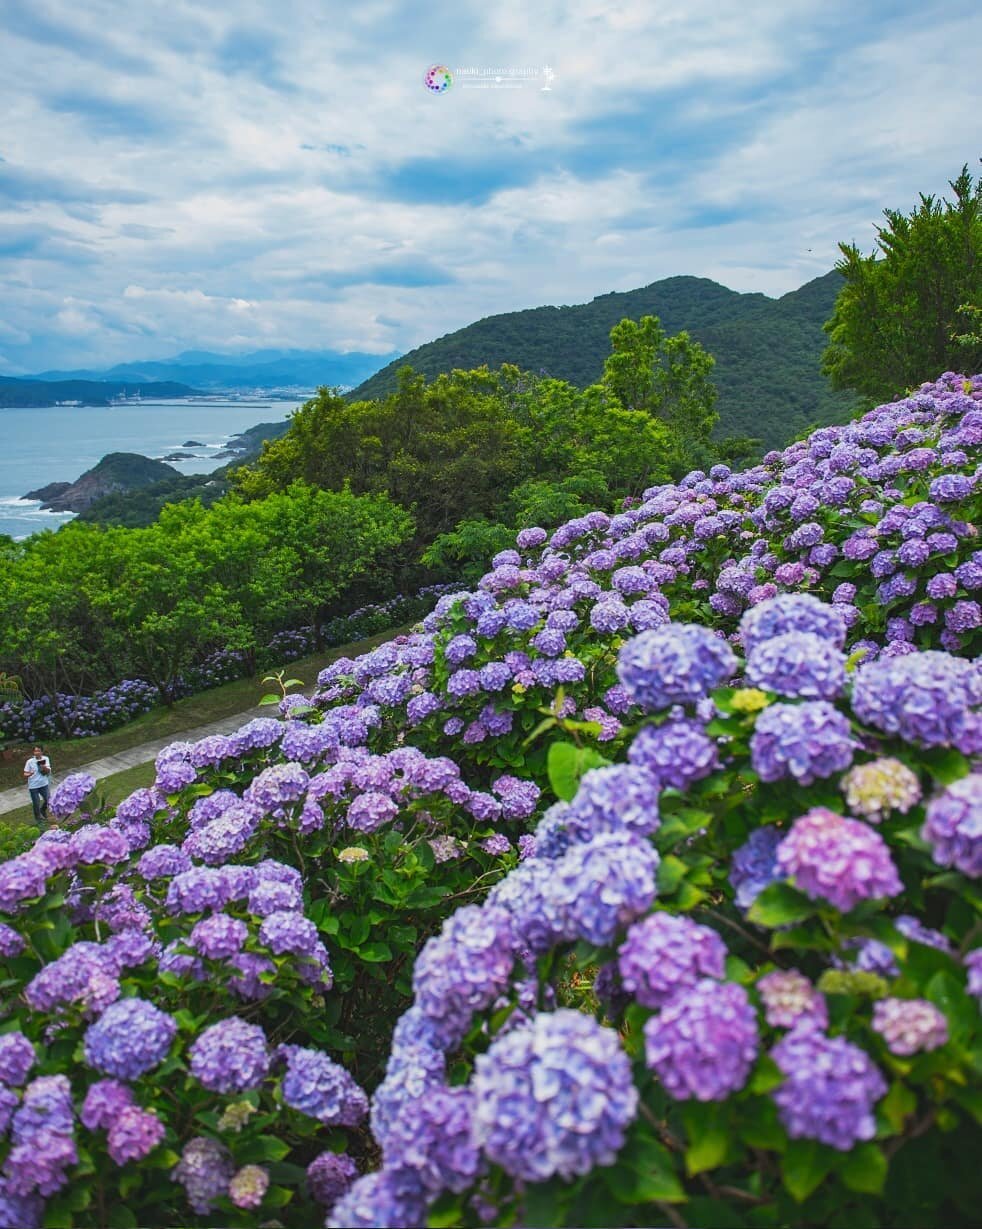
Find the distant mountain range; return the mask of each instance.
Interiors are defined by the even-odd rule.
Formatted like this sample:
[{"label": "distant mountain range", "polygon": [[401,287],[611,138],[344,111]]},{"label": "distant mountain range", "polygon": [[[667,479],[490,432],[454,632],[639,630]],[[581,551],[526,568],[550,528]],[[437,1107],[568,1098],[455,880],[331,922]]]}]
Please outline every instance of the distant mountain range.
[{"label": "distant mountain range", "polygon": [[30,378],[41,381],[88,380],[125,381],[131,385],[157,381],[176,380],[202,390],[242,391],[258,388],[293,388],[312,389],[322,385],[350,387],[364,380],[392,358],[394,353],[379,355],[356,352],[348,352],[270,349],[239,355],[226,355],[202,351],[186,351],[170,359],[122,363],[106,370],[46,371]]},{"label": "distant mountain range", "polygon": [[[115,398],[133,394],[135,390],[134,382],[104,381],[85,379],[43,380],[39,377],[23,378],[0,377],[0,407],[44,407],[64,403],[75,403],[82,406],[106,406]],[[197,390],[185,384],[171,381],[140,384],[141,396],[162,399],[172,399],[196,395]]]},{"label": "distant mountain range", "polygon": [[430,378],[451,370],[512,363],[526,370],[562,378],[582,387],[598,380],[609,351],[609,330],[622,319],[656,314],[670,335],[685,329],[714,355],[721,435],[747,435],[762,439],[767,448],[782,446],[814,425],[845,421],[856,408],[856,397],[833,391],[820,370],[820,357],[826,341],[822,329],[844,280],[833,271],[775,300],[759,293],[737,293],[709,279],[684,276],[665,279],[634,291],[608,293],[582,305],[535,308],[488,317],[413,350],[382,368],[348,394],[353,399],[381,397],[395,389],[397,369],[406,364]]}]

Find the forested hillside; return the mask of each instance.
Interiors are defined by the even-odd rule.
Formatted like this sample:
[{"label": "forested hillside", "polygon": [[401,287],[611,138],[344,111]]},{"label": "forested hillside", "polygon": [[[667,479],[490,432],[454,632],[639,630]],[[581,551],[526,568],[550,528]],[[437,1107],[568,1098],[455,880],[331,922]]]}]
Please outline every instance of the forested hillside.
[{"label": "forested hillside", "polygon": [[489,317],[417,348],[386,366],[350,394],[352,399],[378,398],[395,390],[397,369],[407,364],[430,378],[442,372],[508,363],[538,374],[544,373],[584,387],[599,379],[609,350],[609,332],[621,319],[657,315],[669,335],[685,329],[717,359],[713,378],[718,389],[719,435],[756,435],[768,448],[781,446],[812,425],[844,421],[857,402],[850,393],[834,392],[819,367],[825,339],[822,329],[844,280],[833,271],[774,301],[762,294],[739,294],[708,279],[685,276],[664,279],[634,291],[606,294],[582,305],[537,308]]}]

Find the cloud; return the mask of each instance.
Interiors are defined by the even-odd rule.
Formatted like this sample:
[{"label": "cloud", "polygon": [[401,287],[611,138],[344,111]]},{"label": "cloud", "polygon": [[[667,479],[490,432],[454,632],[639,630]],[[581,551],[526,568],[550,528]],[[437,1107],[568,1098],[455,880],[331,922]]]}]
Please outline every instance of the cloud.
[{"label": "cloud", "polygon": [[[294,0],[242,0],[232,8],[211,0],[180,0],[128,9],[118,0],[41,0],[31,5],[1,0],[0,101],[5,119],[0,150],[0,280],[4,306],[0,361],[21,371],[163,357],[187,348],[293,347],[401,351],[489,314],[551,303],[571,303],[683,273],[712,277],[736,289],[781,294],[832,267],[839,238],[870,248],[882,207],[911,208],[920,190],[939,193],[979,144],[970,89],[951,86],[973,80],[982,19],[968,0],[905,1],[871,10],[842,0],[745,1],[544,0],[532,10],[518,0],[438,0],[422,8],[371,0],[342,13]],[[468,90],[461,74],[446,95],[431,97],[421,82],[428,65],[552,67],[554,89]]]}]

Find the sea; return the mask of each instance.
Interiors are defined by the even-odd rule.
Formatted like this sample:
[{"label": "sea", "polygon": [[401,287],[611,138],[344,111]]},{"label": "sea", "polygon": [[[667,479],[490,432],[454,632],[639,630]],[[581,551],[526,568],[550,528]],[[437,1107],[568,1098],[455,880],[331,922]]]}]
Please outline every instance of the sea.
[{"label": "sea", "polygon": [[[38,501],[24,500],[25,493],[56,481],[75,481],[109,452],[131,452],[158,459],[177,451],[191,453],[193,459],[167,462],[182,474],[206,473],[226,463],[228,458],[216,458],[232,436],[262,422],[273,422],[285,419],[304,402],[256,396],[227,398],[217,396],[171,400],[130,402],[107,406],[0,407],[0,533],[19,539],[46,529],[54,529],[74,518],[72,513],[43,512]],[[184,448],[186,441],[195,441],[199,446]]]}]

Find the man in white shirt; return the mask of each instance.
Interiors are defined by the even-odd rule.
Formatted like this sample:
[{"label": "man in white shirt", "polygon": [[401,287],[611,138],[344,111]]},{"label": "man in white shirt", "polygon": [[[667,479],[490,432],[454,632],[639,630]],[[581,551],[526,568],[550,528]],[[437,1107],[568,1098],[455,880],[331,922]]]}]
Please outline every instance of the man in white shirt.
[{"label": "man in white shirt", "polygon": [[47,820],[49,789],[51,777],[51,765],[40,744],[33,747],[33,754],[26,762],[23,774],[26,780],[31,799],[35,821],[40,827]]}]

